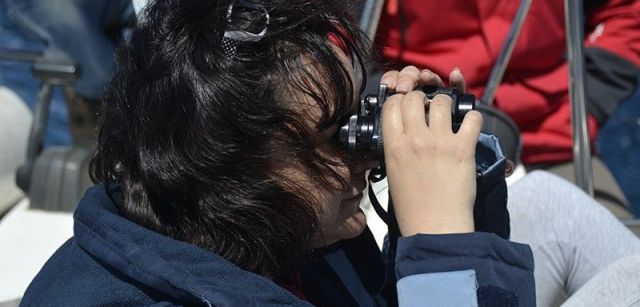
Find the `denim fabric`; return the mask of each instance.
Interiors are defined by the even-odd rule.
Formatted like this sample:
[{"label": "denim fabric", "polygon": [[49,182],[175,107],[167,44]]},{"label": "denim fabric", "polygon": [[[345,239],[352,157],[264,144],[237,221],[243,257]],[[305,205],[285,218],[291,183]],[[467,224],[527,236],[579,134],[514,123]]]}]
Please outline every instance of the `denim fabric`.
[{"label": "denim fabric", "polygon": [[[37,80],[33,78],[30,70],[32,65],[26,62],[10,61],[0,59],[0,86],[6,86],[16,92],[29,107],[32,111],[35,108],[38,90],[40,85]],[[44,142],[45,147],[56,145],[67,145],[71,143],[71,137],[68,129],[67,120],[67,111],[65,102],[60,89],[56,89],[53,94]],[[28,36],[17,27],[9,18],[7,13],[8,9],[5,0],[0,0],[0,47],[9,49],[36,52],[40,52],[45,48],[45,44]]]},{"label": "denim fabric", "polygon": [[[36,0],[0,0],[0,46],[13,50],[43,52],[48,59],[70,60],[80,65],[81,77],[75,85],[76,91],[83,97],[95,99],[103,95],[105,86],[111,77],[113,66],[113,56],[117,37],[122,27],[134,20],[135,16],[130,0],[106,1],[89,0],[83,1],[61,0],[40,1]],[[0,84],[12,89],[34,110],[40,83],[32,77],[30,70],[31,64],[26,62],[6,61],[0,60]],[[44,142],[45,147],[56,145],[68,145],[72,142],[68,127],[68,117],[66,105],[60,88],[55,88],[52,99]]]},{"label": "denim fabric", "polygon": [[95,99],[103,95],[105,86],[111,77],[113,69],[113,57],[116,44],[122,28],[134,20],[135,16],[131,0],[86,0],[82,1],[62,0],[5,0],[8,7],[8,15],[19,27],[46,42],[45,56],[49,58],[69,60],[79,64],[81,68],[81,77],[75,85],[76,91],[84,97]]},{"label": "denim fabric", "polygon": [[632,212],[636,217],[640,217],[640,189],[637,188],[640,181],[640,87],[631,98],[622,103],[616,112],[609,118],[607,122],[600,131],[597,141],[597,146],[600,157],[610,170],[619,184],[631,206]]}]

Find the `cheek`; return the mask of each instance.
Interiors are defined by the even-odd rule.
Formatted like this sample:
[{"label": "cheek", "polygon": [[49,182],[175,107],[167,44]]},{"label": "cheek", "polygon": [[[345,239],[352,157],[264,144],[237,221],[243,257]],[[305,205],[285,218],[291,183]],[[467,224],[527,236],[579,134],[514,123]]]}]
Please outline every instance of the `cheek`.
[{"label": "cheek", "polygon": [[[289,191],[305,199],[311,200],[315,204],[314,211],[321,225],[326,225],[334,223],[340,213],[340,204],[342,196],[341,188],[341,182],[332,176],[325,176],[326,183],[324,183],[318,178],[313,178],[300,167],[295,166],[293,162],[286,165],[283,163],[276,166],[275,170],[279,175],[296,184],[298,188],[292,188]],[[332,168],[338,175],[348,175],[348,171],[345,171],[343,167]]]},{"label": "cheek", "polygon": [[331,196],[325,195],[321,208],[322,212],[318,213],[318,217],[320,225],[320,230],[316,241],[318,246],[326,246],[342,240],[354,238],[362,233],[366,227],[366,217],[362,210],[359,209],[359,202],[348,201],[343,201],[343,194],[331,194]]},{"label": "cheek", "polygon": [[320,226],[322,230],[319,234],[321,237],[319,236],[316,241],[317,242],[316,246],[327,246],[342,240],[351,239],[360,235],[366,228],[366,217],[363,211],[358,209],[355,213],[350,213],[347,217],[341,216],[336,219],[325,221]]},{"label": "cheek", "polygon": [[344,239],[352,238],[360,234],[366,226],[366,221],[363,214],[357,211],[357,205],[342,203],[345,196],[342,188],[343,180],[349,187],[351,172],[350,168],[337,157],[341,156],[329,145],[323,145],[318,148],[318,152],[323,158],[333,162],[328,164],[323,178],[316,178],[309,174],[306,167],[287,159],[279,159],[273,165],[277,173],[298,185],[302,189],[294,192],[306,199],[312,199],[316,206],[314,210],[319,222],[319,230],[315,237],[315,247],[325,246]]},{"label": "cheek", "polygon": [[318,216],[321,223],[330,223],[336,220],[337,217],[340,213],[340,197],[331,191],[324,190],[326,191],[317,191],[317,195],[320,201],[320,205],[317,211]]}]

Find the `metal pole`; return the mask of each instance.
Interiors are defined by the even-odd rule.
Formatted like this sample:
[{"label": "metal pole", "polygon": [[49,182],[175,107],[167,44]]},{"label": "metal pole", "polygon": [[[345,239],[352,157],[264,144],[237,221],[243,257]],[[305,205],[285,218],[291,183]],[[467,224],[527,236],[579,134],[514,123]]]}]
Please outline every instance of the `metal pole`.
[{"label": "metal pole", "polygon": [[509,31],[506,39],[494,65],[482,98],[480,101],[488,105],[492,105],[496,90],[501,81],[511,56],[513,50],[517,42],[523,24],[531,4],[531,0],[523,0],[521,2]]},{"label": "metal pole", "polygon": [[565,16],[567,45],[569,65],[569,91],[571,107],[571,117],[573,136],[573,147],[575,174],[576,184],[588,194],[593,196],[593,183],[590,144],[587,121],[586,98],[584,85],[585,73],[585,60],[583,50],[584,29],[582,0],[565,0]]},{"label": "metal pole", "polygon": [[44,132],[46,128],[49,114],[49,109],[52,93],[52,85],[45,82],[42,85],[38,95],[38,102],[34,111],[34,116],[27,148],[27,161],[31,162],[36,160],[37,155],[41,152],[44,136]]},{"label": "metal pole", "polygon": [[365,0],[360,17],[360,22],[359,20],[360,27],[367,35],[370,41],[373,42],[377,29],[379,23],[380,17],[384,4],[384,0]]}]

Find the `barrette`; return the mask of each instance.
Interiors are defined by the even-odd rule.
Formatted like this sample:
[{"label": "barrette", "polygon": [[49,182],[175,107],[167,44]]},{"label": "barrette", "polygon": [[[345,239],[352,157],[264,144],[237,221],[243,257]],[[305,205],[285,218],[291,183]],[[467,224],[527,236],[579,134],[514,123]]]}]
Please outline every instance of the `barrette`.
[{"label": "barrette", "polygon": [[[269,14],[265,7],[260,4],[250,1],[238,0],[240,1],[233,1],[228,7],[226,16],[227,22],[227,29],[224,33],[222,43],[223,51],[226,57],[232,57],[236,54],[237,47],[240,43],[249,42],[256,42],[261,40],[267,32],[270,20]],[[234,9],[242,9],[242,8],[253,11],[258,12],[260,17],[264,19],[264,27],[258,32],[252,32],[240,29],[232,29],[233,25],[237,24],[237,21],[233,20],[234,13]]]}]

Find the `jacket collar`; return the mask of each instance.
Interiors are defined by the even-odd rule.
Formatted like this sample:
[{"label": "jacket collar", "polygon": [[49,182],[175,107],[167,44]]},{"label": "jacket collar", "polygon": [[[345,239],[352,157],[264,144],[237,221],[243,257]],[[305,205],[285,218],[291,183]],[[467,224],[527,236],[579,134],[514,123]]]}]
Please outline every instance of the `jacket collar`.
[{"label": "jacket collar", "polygon": [[208,305],[232,305],[245,306],[273,304],[307,305],[292,294],[262,276],[243,270],[219,256],[211,252],[184,242],[178,241],[149,230],[118,215],[116,206],[106,193],[104,186],[100,185],[87,190],[74,214],[74,234],[78,245],[100,263],[104,264],[109,270],[114,270],[148,287],[161,291],[169,296],[182,301]]}]

